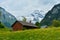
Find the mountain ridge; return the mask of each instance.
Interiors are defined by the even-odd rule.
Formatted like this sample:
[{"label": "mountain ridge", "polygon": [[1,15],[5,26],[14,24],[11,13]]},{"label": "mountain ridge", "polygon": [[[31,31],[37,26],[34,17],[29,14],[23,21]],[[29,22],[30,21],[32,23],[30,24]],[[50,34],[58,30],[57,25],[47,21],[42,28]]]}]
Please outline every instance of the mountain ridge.
[{"label": "mountain ridge", "polygon": [[15,16],[14,16],[5,10],[4,8],[0,7],[0,12],[1,14],[0,18],[1,16],[0,20],[5,26],[10,27],[11,27],[11,26],[16,20]]},{"label": "mountain ridge", "polygon": [[59,20],[60,22],[60,4],[55,5],[50,11],[48,11],[44,18],[41,22],[40,25],[42,26],[47,25],[48,26],[52,25],[53,20]]}]

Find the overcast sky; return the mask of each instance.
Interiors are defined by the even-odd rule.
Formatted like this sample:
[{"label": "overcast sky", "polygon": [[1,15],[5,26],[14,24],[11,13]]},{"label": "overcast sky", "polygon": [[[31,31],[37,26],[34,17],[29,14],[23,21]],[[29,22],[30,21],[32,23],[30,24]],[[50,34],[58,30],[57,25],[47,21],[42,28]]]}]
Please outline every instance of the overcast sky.
[{"label": "overcast sky", "polygon": [[43,10],[44,12],[45,13],[51,9],[54,5],[60,3],[60,0],[0,0],[0,7],[2,7],[6,10],[12,14],[17,17],[20,16],[24,16],[31,13],[35,10]]}]

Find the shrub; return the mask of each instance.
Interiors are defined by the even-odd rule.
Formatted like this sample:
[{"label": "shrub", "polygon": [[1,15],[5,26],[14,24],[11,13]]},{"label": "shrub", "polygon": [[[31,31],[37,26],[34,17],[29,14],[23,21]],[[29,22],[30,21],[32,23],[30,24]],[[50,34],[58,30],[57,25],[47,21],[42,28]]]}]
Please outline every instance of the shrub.
[{"label": "shrub", "polygon": [[0,21],[0,28],[4,28],[4,26]]},{"label": "shrub", "polygon": [[59,27],[60,25],[60,21],[56,20],[53,20],[52,26],[57,27]]}]

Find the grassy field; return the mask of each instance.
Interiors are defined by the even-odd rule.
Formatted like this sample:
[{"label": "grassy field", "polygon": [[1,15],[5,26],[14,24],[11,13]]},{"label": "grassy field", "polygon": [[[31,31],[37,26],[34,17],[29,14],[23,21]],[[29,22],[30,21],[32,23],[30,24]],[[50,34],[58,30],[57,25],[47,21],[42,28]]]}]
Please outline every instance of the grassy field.
[{"label": "grassy field", "polygon": [[8,31],[0,31],[0,40],[60,40],[60,28],[47,28],[43,29],[34,29],[30,30],[18,31],[15,32],[11,31],[12,32]]}]

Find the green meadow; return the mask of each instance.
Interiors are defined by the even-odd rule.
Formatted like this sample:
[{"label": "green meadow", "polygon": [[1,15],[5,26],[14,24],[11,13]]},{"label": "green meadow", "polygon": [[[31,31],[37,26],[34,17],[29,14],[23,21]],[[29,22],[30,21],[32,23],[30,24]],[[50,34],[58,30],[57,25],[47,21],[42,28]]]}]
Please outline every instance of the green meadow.
[{"label": "green meadow", "polygon": [[24,30],[18,31],[4,31],[7,29],[1,30],[0,31],[0,40],[60,40],[60,28],[56,27],[58,28],[53,28],[55,27],[51,28],[47,28],[35,29],[26,30],[22,31]]}]

